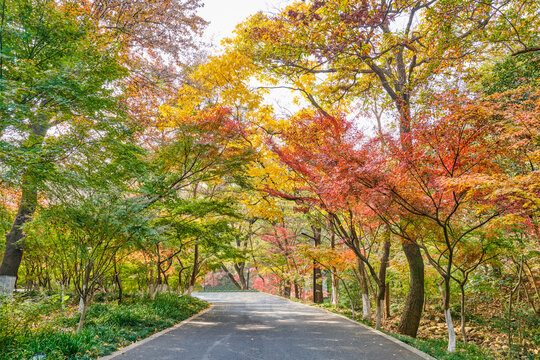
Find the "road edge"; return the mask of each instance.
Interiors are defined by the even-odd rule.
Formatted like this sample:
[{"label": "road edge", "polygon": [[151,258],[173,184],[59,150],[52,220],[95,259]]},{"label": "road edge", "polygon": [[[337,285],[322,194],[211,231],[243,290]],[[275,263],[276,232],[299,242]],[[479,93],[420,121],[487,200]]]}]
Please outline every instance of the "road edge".
[{"label": "road edge", "polygon": [[117,350],[111,354],[101,357],[96,358],[102,360],[110,360],[129,351],[142,345],[171,331],[175,330],[184,325],[189,323],[199,317],[213,309],[214,305],[211,303],[209,307],[194,315],[178,323],[173,326],[151,335],[150,336],[135,342],[127,346]]},{"label": "road edge", "polygon": [[437,359],[426,353],[400,340],[380,331],[373,328],[360,322],[351,319],[343,315],[335,313],[326,309],[314,306],[300,302],[293,301],[284,297],[264,292],[261,292],[281,299],[286,300],[292,303],[308,307],[312,309],[317,309],[342,318],[358,325],[365,328],[370,331],[387,339],[403,347],[421,357],[426,360],[437,360]]}]

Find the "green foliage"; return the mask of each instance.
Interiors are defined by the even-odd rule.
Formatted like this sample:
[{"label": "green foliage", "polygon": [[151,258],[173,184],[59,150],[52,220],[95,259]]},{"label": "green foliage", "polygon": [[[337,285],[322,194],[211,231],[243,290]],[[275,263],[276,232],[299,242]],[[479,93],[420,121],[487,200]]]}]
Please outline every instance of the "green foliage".
[{"label": "green foliage", "polygon": [[[47,178],[54,167],[53,162],[66,158],[66,152],[83,145],[93,131],[102,131],[122,118],[118,98],[111,85],[126,74],[126,70],[120,63],[118,47],[105,36],[99,36],[95,21],[72,1],[67,1],[61,4],[51,0],[18,0],[6,2],[2,35],[2,70],[0,74],[0,134],[5,135],[0,141],[0,162],[5,166],[3,179],[18,184],[24,174],[32,178],[34,184]],[[57,129],[54,136],[45,139],[48,129]]]},{"label": "green foliage", "polygon": [[484,92],[489,95],[497,93],[501,93],[510,90],[526,86],[540,86],[540,52],[536,51],[537,52],[527,53],[515,56],[508,57],[502,61],[495,64],[489,73],[483,81]]},{"label": "green foliage", "polygon": [[[135,297],[120,305],[112,303],[97,303],[90,306],[87,315],[86,327],[79,333],[74,333],[73,328],[78,323],[78,315],[65,316],[66,312],[60,312],[59,302],[50,298],[28,301],[3,303],[0,307],[0,348],[5,349],[0,355],[0,359],[26,359],[37,354],[46,354],[48,359],[92,359],[98,356],[107,354],[123,346],[170,326],[195,314],[208,306],[206,302],[186,296],[180,297],[174,294],[157,294],[153,301],[146,297]],[[35,321],[44,315],[58,311],[58,317],[45,321]]]}]

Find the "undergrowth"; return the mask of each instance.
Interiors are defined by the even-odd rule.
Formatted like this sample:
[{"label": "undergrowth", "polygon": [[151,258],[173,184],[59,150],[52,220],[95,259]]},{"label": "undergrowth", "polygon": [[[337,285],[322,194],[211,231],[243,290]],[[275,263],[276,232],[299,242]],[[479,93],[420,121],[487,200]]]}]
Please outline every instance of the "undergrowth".
[{"label": "undergrowth", "polygon": [[0,307],[0,360],[9,360],[38,358],[55,359],[91,359],[108,354],[137,340],[175,324],[199,312],[208,306],[207,302],[187,296],[180,297],[174,294],[157,294],[155,299],[151,300],[147,297],[131,297],[119,305],[113,302],[95,303],[89,307],[84,327],[79,333],[74,332],[79,319],[75,305],[64,307],[59,299],[48,297],[25,299],[21,298],[3,302]]},{"label": "undergrowth", "polygon": [[[405,343],[430,355],[437,359],[444,360],[485,360],[498,359],[495,355],[486,350],[474,344],[465,344],[457,339],[456,346],[456,353],[447,353],[447,339],[436,338],[430,339],[411,338],[407,336],[384,331],[385,333]],[[353,315],[351,309],[338,308],[329,304],[314,304],[316,306],[347,317],[353,320]],[[361,311],[355,311],[354,320],[370,327],[375,327],[372,321],[361,318]]]}]

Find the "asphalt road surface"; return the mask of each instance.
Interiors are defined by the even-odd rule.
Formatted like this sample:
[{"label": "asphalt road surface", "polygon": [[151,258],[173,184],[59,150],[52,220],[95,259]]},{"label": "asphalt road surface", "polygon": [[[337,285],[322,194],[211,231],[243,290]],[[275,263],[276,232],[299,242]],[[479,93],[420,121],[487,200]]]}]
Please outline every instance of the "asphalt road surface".
[{"label": "asphalt road surface", "polygon": [[174,329],[140,344],[125,349],[123,354],[118,352],[106,358],[117,360],[127,359],[162,360],[303,360],[409,360],[432,359],[426,355],[396,340],[380,334],[367,327],[322,310],[293,302],[263,293],[234,292],[232,293],[196,293],[195,296],[213,303],[214,307],[200,316]]}]

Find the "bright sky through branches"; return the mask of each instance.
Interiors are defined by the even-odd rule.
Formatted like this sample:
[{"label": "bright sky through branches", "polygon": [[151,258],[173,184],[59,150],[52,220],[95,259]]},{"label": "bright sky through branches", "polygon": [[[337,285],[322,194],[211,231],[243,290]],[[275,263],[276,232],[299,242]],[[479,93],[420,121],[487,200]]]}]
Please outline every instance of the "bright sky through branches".
[{"label": "bright sky through branches", "polygon": [[[214,53],[219,53],[220,49],[220,44],[223,39],[232,36],[235,28],[239,23],[243,22],[250,16],[260,11],[267,13],[277,13],[292,0],[204,0],[204,6],[199,10],[199,15],[209,23],[204,35],[204,41],[211,44]],[[292,97],[299,94],[293,94],[291,91],[283,89],[274,89],[269,95],[265,97],[267,103],[272,104],[278,113],[290,115],[299,108],[291,102]],[[260,85],[254,82],[254,86]]]},{"label": "bright sky through branches", "polygon": [[216,45],[224,38],[231,35],[236,25],[243,21],[248,17],[260,11],[267,12],[275,12],[291,1],[285,0],[204,0],[204,7],[199,10],[199,15],[210,23],[205,33],[206,39]]},{"label": "bright sky through branches", "polygon": [[[212,45],[212,51],[215,53],[220,51],[220,44],[223,39],[231,36],[237,24],[243,22],[250,16],[260,11],[267,13],[277,13],[287,5],[293,2],[292,0],[204,0],[204,6],[199,11],[199,15],[204,19],[209,22],[204,35],[204,41]],[[299,109],[297,105],[292,102],[292,98],[300,94],[284,89],[273,89],[269,95],[265,97],[266,102],[273,105],[278,114],[286,115],[290,115]],[[368,131],[372,130],[375,127],[373,121],[363,118],[359,118],[363,128]],[[298,99],[305,107],[307,104],[303,99]]]}]

